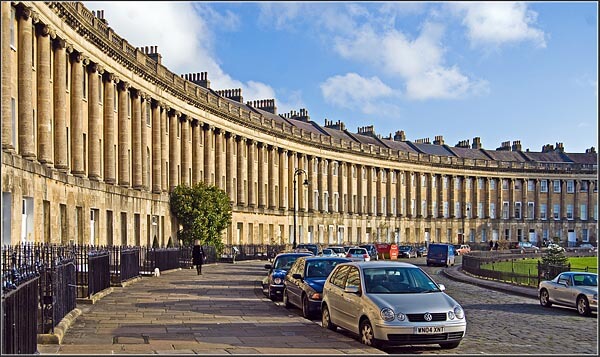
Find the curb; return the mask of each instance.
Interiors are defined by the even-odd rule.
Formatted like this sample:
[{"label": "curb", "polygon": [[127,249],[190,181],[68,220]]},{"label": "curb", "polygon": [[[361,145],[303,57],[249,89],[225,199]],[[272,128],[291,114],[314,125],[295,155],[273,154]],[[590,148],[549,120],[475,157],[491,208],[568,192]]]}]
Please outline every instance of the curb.
[{"label": "curb", "polygon": [[442,271],[445,276],[452,280],[470,284],[489,289],[534,299],[538,300],[537,289],[513,285],[494,281],[490,281],[476,277],[473,277],[464,273],[460,267],[456,267],[449,269],[443,269]]},{"label": "curb", "polygon": [[77,304],[95,304],[96,302],[114,291],[114,287],[110,287],[108,288],[103,290],[93,295],[88,298],[77,298],[76,301]]},{"label": "curb", "polygon": [[56,344],[60,345],[67,330],[72,324],[82,313],[81,309],[75,308],[64,317],[56,327],[54,327],[54,332],[49,334],[37,334],[37,344]]}]

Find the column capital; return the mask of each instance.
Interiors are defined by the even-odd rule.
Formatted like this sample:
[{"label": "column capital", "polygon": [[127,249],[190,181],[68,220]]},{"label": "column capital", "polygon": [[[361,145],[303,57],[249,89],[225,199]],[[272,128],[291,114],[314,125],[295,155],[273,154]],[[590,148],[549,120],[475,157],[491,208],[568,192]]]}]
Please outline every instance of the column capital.
[{"label": "column capital", "polygon": [[169,112],[169,113],[171,116],[175,116],[176,117],[181,116],[181,112],[174,109],[170,109]]},{"label": "column capital", "polygon": [[215,128],[214,126],[207,123],[206,122],[203,126],[203,129],[207,131],[214,130]]},{"label": "column capital", "polygon": [[185,114],[181,114],[179,118],[180,121],[183,122],[187,122],[188,120],[191,121],[191,117],[189,115]]},{"label": "column capital", "polygon": [[303,153],[298,152],[297,155],[298,158],[300,159],[304,157],[305,156],[307,156]]},{"label": "column capital", "polygon": [[282,153],[284,154],[288,152],[288,149],[282,148],[278,148],[278,151],[281,155]]},{"label": "column capital", "polygon": [[257,144],[257,141],[253,139],[247,139],[246,141],[248,145],[253,145]]},{"label": "column capital", "polygon": [[98,71],[99,69],[99,65],[97,63],[91,62],[87,67],[88,72],[92,74]]},{"label": "column capital", "polygon": [[83,60],[83,56],[81,53],[76,51],[72,49],[70,53],[68,50],[69,47],[73,47],[69,45],[67,48],[67,53],[68,51],[71,55],[71,60],[78,63],[82,61]]},{"label": "column capital", "polygon": [[264,148],[268,145],[263,142],[257,142],[257,147],[260,149]]},{"label": "column capital", "polygon": [[38,22],[36,26],[36,29],[39,35],[43,37],[45,37],[49,35],[50,33],[50,26],[46,24],[39,22]]},{"label": "column capital", "polygon": [[230,132],[226,132],[225,135],[226,138],[235,140],[237,136],[236,134]]},{"label": "column capital", "polygon": [[74,49],[73,44],[72,44],[68,42],[66,42],[66,46],[65,47],[66,51],[68,54],[72,54],[74,53]]},{"label": "column capital", "polygon": [[90,64],[90,60],[89,57],[82,55],[82,62],[84,66],[88,66]]},{"label": "column capital", "polygon": [[241,136],[237,136],[236,139],[237,141],[241,143],[242,142],[244,142],[248,139],[245,137]]},{"label": "column capital", "polygon": [[23,18],[24,20],[28,20],[32,15],[33,10],[32,9],[32,8],[25,5],[25,4],[21,2],[17,4],[17,17],[19,18]]},{"label": "column capital", "polygon": [[39,23],[39,13],[37,11],[33,10],[32,11],[31,13],[32,23],[35,24]]},{"label": "column capital", "polygon": [[218,135],[222,135],[220,134],[224,133],[223,129],[219,128],[214,128],[214,133]]},{"label": "column capital", "polygon": [[53,39],[53,45],[55,49],[62,49],[67,47],[67,44],[65,40],[57,36],[54,38]]},{"label": "column capital", "polygon": [[130,88],[130,84],[129,82],[121,81],[116,83],[119,83],[119,88],[123,90],[128,90]]}]

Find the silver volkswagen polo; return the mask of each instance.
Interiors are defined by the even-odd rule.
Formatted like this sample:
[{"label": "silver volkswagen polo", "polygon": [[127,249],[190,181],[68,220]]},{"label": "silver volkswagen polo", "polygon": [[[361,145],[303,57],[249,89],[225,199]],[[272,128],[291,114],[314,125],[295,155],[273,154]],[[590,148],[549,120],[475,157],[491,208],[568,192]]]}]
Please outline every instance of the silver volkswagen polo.
[{"label": "silver volkswagen polo", "polygon": [[324,286],[322,304],[322,326],[335,331],[339,326],[358,335],[361,342],[367,345],[376,346],[384,344],[393,345],[439,344],[442,348],[449,349],[458,347],[466,331],[466,317],[463,309],[455,300],[444,292],[445,288],[442,284],[438,284],[425,272],[415,265],[401,262],[380,261],[376,262],[356,262],[340,264],[330,274]]}]

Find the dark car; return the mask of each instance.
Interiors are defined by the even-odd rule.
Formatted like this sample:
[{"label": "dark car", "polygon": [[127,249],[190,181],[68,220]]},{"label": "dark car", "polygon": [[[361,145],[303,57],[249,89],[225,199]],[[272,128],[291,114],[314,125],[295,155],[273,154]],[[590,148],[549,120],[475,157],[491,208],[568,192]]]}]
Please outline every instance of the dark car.
[{"label": "dark car", "polygon": [[428,250],[426,261],[427,266],[438,265],[446,266],[446,267],[455,265],[455,250],[453,244],[434,243],[429,245]]},{"label": "dark car", "polygon": [[398,247],[398,257],[401,258],[413,258],[411,257],[417,258],[417,252],[415,248],[411,246],[405,245]]},{"label": "dark car", "polygon": [[296,260],[291,268],[286,275],[284,282],[283,301],[287,308],[294,306],[302,309],[303,317],[310,318],[321,312],[321,303],[323,286],[329,274],[337,264],[349,262],[350,259],[338,257],[301,257]]},{"label": "dark car", "polygon": [[427,256],[427,246],[422,246],[417,248],[417,256],[419,257],[423,257]]},{"label": "dark car", "polygon": [[358,246],[366,249],[371,259],[369,260],[374,261],[378,260],[378,252],[376,246],[373,244],[366,244]]},{"label": "dark car", "polygon": [[316,256],[319,254],[319,248],[317,244],[313,244],[301,243],[303,244],[298,244],[296,247],[296,249],[306,249],[310,251]]},{"label": "dark car", "polygon": [[262,280],[263,293],[272,300],[274,300],[283,293],[285,276],[296,260],[300,257],[309,256],[313,256],[312,253],[280,253],[275,258],[273,264],[265,264],[264,268],[269,270],[268,275]]}]

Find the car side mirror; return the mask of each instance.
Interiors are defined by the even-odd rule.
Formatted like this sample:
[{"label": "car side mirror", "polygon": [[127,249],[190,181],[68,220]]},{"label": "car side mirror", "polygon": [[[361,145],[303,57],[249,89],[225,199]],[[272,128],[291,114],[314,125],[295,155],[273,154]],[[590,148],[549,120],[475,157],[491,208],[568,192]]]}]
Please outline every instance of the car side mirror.
[{"label": "car side mirror", "polygon": [[438,284],[440,289],[442,292],[446,290],[445,285],[443,284]]},{"label": "car side mirror", "polygon": [[294,273],[293,275],[292,273],[292,277],[295,279],[303,280],[301,279],[303,279],[302,275],[298,273]]},{"label": "car side mirror", "polygon": [[272,267],[272,265],[270,264],[265,264],[264,267],[265,269],[270,270]]},{"label": "car side mirror", "polygon": [[344,291],[344,292],[349,293],[355,294],[359,294],[360,291],[358,286],[347,286]]}]

